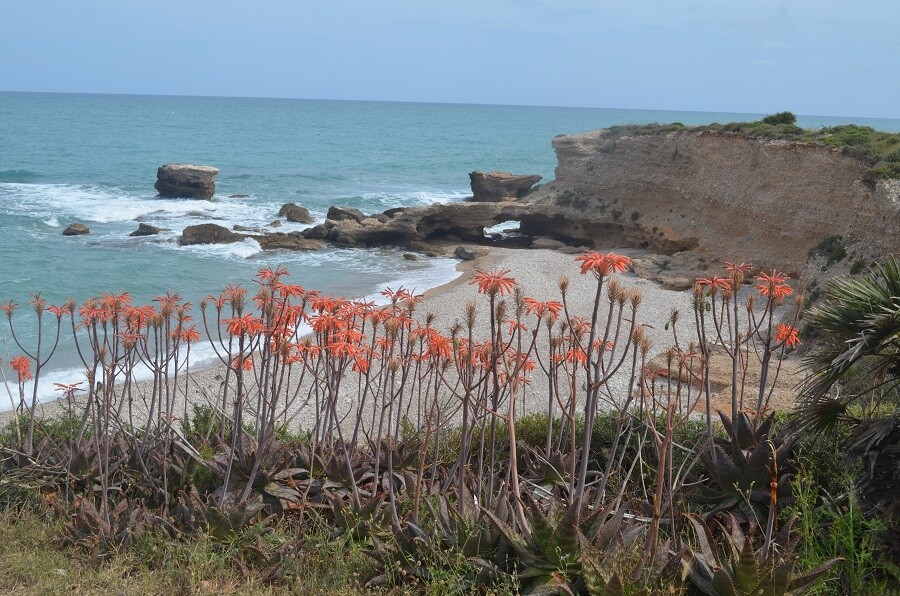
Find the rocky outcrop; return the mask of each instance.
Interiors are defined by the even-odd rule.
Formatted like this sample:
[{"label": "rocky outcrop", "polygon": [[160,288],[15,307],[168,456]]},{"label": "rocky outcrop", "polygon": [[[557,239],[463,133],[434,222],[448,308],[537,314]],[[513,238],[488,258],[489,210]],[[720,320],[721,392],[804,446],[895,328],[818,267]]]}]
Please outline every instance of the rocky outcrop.
[{"label": "rocky outcrop", "polygon": [[278,213],[278,217],[284,217],[291,222],[307,224],[313,223],[314,220],[306,208],[299,206],[294,203],[285,203],[280,209]]},{"label": "rocky outcrop", "polygon": [[62,231],[62,235],[67,236],[85,235],[90,234],[90,229],[86,226],[79,223],[75,223],[68,226]]},{"label": "rocky outcrop", "polygon": [[326,215],[326,220],[339,221],[351,220],[359,223],[368,217],[359,210],[354,208],[335,206],[331,206]]},{"label": "rocky outcrop", "polygon": [[215,180],[219,170],[213,167],[188,164],[166,164],[158,168],[155,187],[161,197],[178,198],[211,199],[215,192]]},{"label": "rocky outcrop", "polygon": [[154,235],[158,234],[164,231],[169,231],[165,228],[161,228],[145,223],[140,223],[137,230],[130,233],[129,236],[134,237],[138,237]]},{"label": "rocky outcrop", "polygon": [[356,211],[352,217],[344,215],[345,210],[330,209],[329,214],[339,215],[340,219],[327,218],[326,222],[299,232],[306,238],[321,240],[342,246],[363,247],[391,245],[427,252],[434,249],[435,244],[449,244],[462,242],[487,245],[493,241],[485,236],[485,227],[510,221],[520,222],[518,234],[508,241],[516,245],[528,245],[532,237],[543,237],[546,244],[548,239],[567,246],[601,248],[641,247],[664,253],[669,253],[696,247],[697,238],[682,238],[674,232],[662,239],[657,232],[638,223],[610,221],[601,215],[586,214],[551,205],[531,205],[518,202],[484,203],[465,202],[434,205],[418,208],[392,209],[370,217]]},{"label": "rocky outcrop", "polygon": [[232,231],[220,225],[209,223],[187,226],[183,231],[179,243],[184,246],[200,244],[225,244],[235,242],[242,241],[246,236],[232,232]]},{"label": "rocky outcrop", "polygon": [[[300,232],[285,233],[264,233],[251,235],[236,233],[222,226],[210,223],[185,227],[178,243],[184,246],[200,244],[225,244],[242,241],[247,238],[252,238],[265,250],[318,250],[325,244],[320,240],[303,237]],[[249,229],[236,226],[236,228]]]},{"label": "rocky outcrop", "polygon": [[610,225],[635,226],[652,235],[648,247],[657,252],[671,253],[690,249],[708,262],[731,260],[749,261],[762,268],[776,267],[791,274],[815,278],[823,265],[810,259],[816,248],[829,238],[840,238],[848,256],[835,272],[855,261],[865,262],[888,253],[900,253],[900,185],[895,180],[873,180],[866,177],[869,165],[836,149],[818,145],[756,139],[737,134],[689,130],[627,136],[604,130],[577,135],[556,137],[552,142],[559,158],[555,181],[541,188],[524,200],[535,205],[554,206]]},{"label": "rocky outcrop", "polygon": [[524,197],[532,191],[533,186],[543,178],[538,175],[519,175],[506,172],[486,172],[474,171],[469,174],[471,187],[473,194],[472,201],[479,202],[494,202],[506,200],[511,200]]},{"label": "rocky outcrop", "polygon": [[254,237],[264,250],[298,250],[302,251],[317,250],[323,247],[325,243],[320,240],[310,239],[302,236],[300,232],[293,232],[289,233],[267,233],[261,236]]}]

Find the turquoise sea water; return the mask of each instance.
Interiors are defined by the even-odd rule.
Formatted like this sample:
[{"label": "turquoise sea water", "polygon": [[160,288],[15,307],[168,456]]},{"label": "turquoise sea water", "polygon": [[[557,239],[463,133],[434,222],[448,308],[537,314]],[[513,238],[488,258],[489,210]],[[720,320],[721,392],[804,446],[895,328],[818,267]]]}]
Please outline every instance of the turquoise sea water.
[{"label": "turquoise sea water", "polygon": [[[476,169],[536,173],[552,180],[555,158],[550,142],[554,135],[591,130],[617,124],[679,121],[688,124],[758,119],[760,115],[563,108],[272,99],[17,93],[0,93],[0,299],[25,304],[38,291],[53,304],[72,296],[81,301],[100,292],[130,291],[140,303],[173,289],[194,303],[236,281],[248,285],[259,266],[287,266],[295,283],[345,295],[368,296],[389,284],[425,289],[453,278],[455,263],[449,259],[407,261],[395,250],[328,249],[314,253],[262,252],[252,240],[231,245],[178,247],[177,236],[186,225],[207,222],[261,226],[274,220],[281,204],[291,201],[307,207],[320,222],[331,204],[349,205],[373,213],[389,208],[458,200],[468,195],[468,172]],[[212,202],[156,198],[153,186],[157,166],[167,162],[185,162],[218,166],[217,194]],[[71,344],[63,344],[46,382],[70,379],[77,366]],[[130,238],[138,220],[172,230],[159,236]],[[87,224],[93,232],[88,236],[62,237],[61,230],[73,221]],[[16,317],[25,344],[35,341],[26,307]],[[4,363],[17,352],[6,329],[0,335],[0,358]],[[847,119],[800,117],[799,124],[813,127],[851,122]],[[886,130],[900,130],[898,120],[851,120]],[[297,224],[284,224],[282,231],[303,228]]]}]

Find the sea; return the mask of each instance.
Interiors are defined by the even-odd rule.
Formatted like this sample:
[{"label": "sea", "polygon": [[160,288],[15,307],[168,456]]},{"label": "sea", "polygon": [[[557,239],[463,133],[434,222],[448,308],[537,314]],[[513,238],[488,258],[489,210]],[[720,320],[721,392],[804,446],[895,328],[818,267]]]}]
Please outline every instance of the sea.
[{"label": "sea", "polygon": [[[4,380],[14,378],[8,360],[36,347],[36,317],[27,304],[36,293],[53,305],[74,297],[79,302],[102,293],[130,292],[139,305],[172,291],[194,304],[234,283],[253,289],[253,275],[262,267],[283,266],[291,272],[290,282],[328,293],[376,299],[383,288],[403,286],[420,292],[454,279],[456,260],[448,258],[405,260],[402,250],[329,248],[315,252],[263,251],[253,239],[226,245],[178,246],[181,229],[199,223],[261,227],[274,221],[282,204],[290,202],[306,207],[320,224],[330,205],[350,206],[371,214],[390,208],[460,201],[470,194],[468,173],[474,170],[539,174],[552,181],[556,160],[550,141],[555,135],[587,131],[619,124],[680,122],[688,125],[760,119],[758,114],[549,107],[284,99],[0,92],[0,302],[10,300],[20,305],[14,315],[15,339],[0,312],[0,361]],[[219,167],[216,195],[212,201],[158,198],[153,186],[158,166],[174,161]],[[69,383],[84,377],[71,337],[64,335],[38,386],[41,399],[54,398],[54,382]],[[806,128],[854,123],[900,132],[900,120],[799,116],[798,123]],[[130,237],[140,221],[170,230],[156,236]],[[66,238],[60,232],[72,222],[88,225],[91,234]],[[18,388],[0,383],[0,409],[8,409]],[[196,348],[191,366],[212,362],[212,351]],[[278,231],[298,230],[307,226],[285,222]]]}]

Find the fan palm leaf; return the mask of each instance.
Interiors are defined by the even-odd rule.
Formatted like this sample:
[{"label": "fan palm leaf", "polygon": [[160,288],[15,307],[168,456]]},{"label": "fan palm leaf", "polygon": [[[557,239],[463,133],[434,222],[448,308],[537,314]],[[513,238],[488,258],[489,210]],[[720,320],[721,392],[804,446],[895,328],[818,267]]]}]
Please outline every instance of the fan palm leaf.
[{"label": "fan palm leaf", "polygon": [[812,374],[801,386],[800,405],[802,425],[818,431],[826,430],[846,416],[848,407],[867,393],[847,392],[839,396],[832,390],[856,368],[861,368],[872,380],[871,388],[878,388],[882,394],[896,393],[900,386],[900,261],[893,256],[889,256],[860,278],[842,277],[836,279],[829,285],[824,301],[810,310],[806,317],[810,325],[820,333],[820,343],[804,359]]}]

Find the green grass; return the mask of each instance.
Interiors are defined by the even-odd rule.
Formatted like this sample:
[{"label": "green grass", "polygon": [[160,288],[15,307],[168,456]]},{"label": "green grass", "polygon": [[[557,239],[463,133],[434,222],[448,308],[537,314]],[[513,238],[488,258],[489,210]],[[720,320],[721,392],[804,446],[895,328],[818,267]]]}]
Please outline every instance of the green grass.
[{"label": "green grass", "polygon": [[[272,547],[302,529],[299,545],[284,564],[283,577],[269,585],[254,577],[255,567],[249,541],[238,538],[233,543],[224,544],[202,535],[196,539],[179,541],[154,533],[146,534],[97,566],[71,549],[57,545],[64,521],[56,516],[44,515],[36,507],[24,506],[0,511],[0,593],[5,595],[46,594],[346,594],[371,593],[362,587],[360,578],[371,566],[371,561],[362,551],[362,547],[344,538],[332,537],[324,525],[277,528],[264,535],[264,540]],[[240,560],[251,570],[247,576],[240,572],[235,560]]]},{"label": "green grass", "polygon": [[791,141],[838,148],[843,154],[857,158],[870,167],[867,173],[867,178],[900,178],[900,133],[881,132],[867,126],[845,125],[815,129],[806,129],[795,126],[792,113],[785,112],[752,122],[734,122],[723,124],[716,123],[702,126],[687,127],[680,123],[616,126],[608,128],[597,150],[603,152],[614,151],[616,139],[622,137],[661,134],[678,131],[730,133],[758,139]]}]

